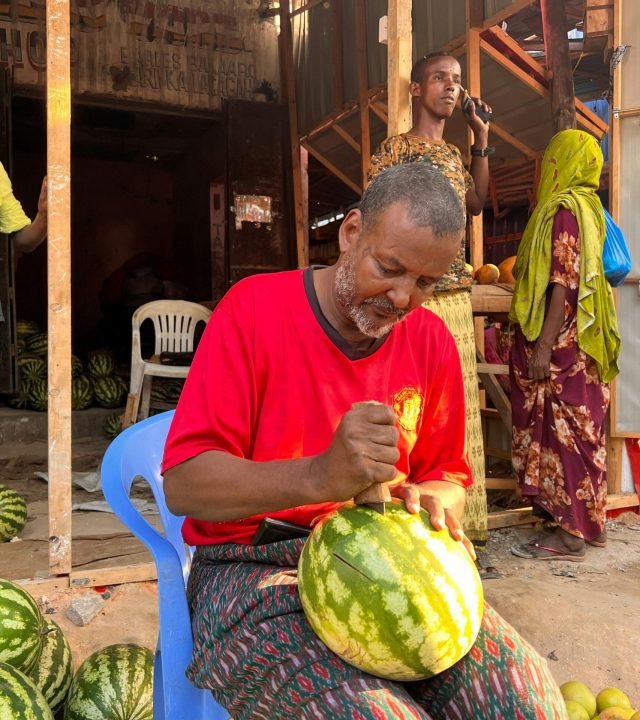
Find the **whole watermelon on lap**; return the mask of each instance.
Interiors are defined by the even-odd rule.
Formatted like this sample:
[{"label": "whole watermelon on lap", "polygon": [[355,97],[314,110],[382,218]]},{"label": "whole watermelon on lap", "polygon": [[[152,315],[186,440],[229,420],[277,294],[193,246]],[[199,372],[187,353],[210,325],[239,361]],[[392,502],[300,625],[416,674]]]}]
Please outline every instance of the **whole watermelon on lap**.
[{"label": "whole watermelon on lap", "polygon": [[[74,676],[68,696],[65,713],[65,720],[147,720],[153,720],[153,653],[148,649],[132,644],[119,644],[106,647],[96,652],[84,661]],[[187,715],[189,709],[185,708]]]},{"label": "whole watermelon on lap", "polygon": [[27,518],[27,513],[26,504],[23,498],[16,492],[12,489],[0,483],[0,542],[5,542],[10,540],[21,532],[25,526]]},{"label": "whole watermelon on lap", "polygon": [[52,620],[45,618],[47,634],[44,638],[42,651],[35,665],[29,674],[31,679],[44,697],[54,715],[63,707],[66,698],[73,678],[72,658],[69,644],[59,626]]},{"label": "whole watermelon on lap", "polygon": [[454,540],[448,530],[434,531],[426,511],[410,515],[399,501],[387,504],[384,516],[365,506],[348,506],[324,518],[314,529],[303,549],[298,566],[300,598],[308,621],[321,640],[343,660],[371,674],[396,681],[412,681],[428,678],[452,666],[470,650],[480,629],[483,610],[483,594],[480,578],[473,562],[462,545]]},{"label": "whole watermelon on lap", "polygon": [[37,604],[27,592],[17,585],[7,580],[0,579],[0,662],[7,663],[28,674],[34,666],[42,650],[44,638],[47,632],[46,626]]},{"label": "whole watermelon on lap", "polygon": [[46,700],[30,678],[9,664],[0,662],[0,718],[11,720],[53,720],[53,715]]}]

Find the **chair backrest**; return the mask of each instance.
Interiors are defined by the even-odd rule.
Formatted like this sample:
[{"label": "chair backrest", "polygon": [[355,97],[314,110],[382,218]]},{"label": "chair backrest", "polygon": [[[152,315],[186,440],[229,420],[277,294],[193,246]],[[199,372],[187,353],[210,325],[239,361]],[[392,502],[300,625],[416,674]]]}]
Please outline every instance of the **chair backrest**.
[{"label": "chair backrest", "polygon": [[164,447],[174,411],[169,411],[154,416],[132,426],[118,436],[107,449],[101,468],[103,494],[118,516],[149,548],[153,555],[156,544],[163,541],[163,536],[140,515],[131,504],[129,497],[132,482],[138,477],[144,478],[150,486],[157,504],[166,538],[175,550],[180,560],[185,581],[188,575],[190,564],[190,551],[185,546],[181,532],[182,523],[184,518],[173,515],[168,509],[164,498],[163,481],[160,471]]},{"label": "chair backrest", "polygon": [[139,346],[135,341],[139,336],[141,324],[147,319],[152,320],[154,326],[155,340],[155,354],[158,355],[163,352],[180,353],[193,352],[196,326],[200,321],[207,323],[212,311],[199,304],[181,300],[159,300],[144,304],[135,311],[132,318],[132,323],[134,342],[134,347]]}]

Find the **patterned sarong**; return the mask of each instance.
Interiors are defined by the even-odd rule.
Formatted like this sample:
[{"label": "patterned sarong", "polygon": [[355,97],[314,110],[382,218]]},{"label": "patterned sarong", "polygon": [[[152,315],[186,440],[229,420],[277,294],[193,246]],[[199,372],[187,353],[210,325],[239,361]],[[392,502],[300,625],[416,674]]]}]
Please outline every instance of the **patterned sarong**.
[{"label": "patterned sarong", "polygon": [[297,589],[297,562],[304,540],[300,539],[259,546],[232,544],[199,547],[196,553],[189,581],[189,598],[194,638],[194,656],[186,674],[197,686],[211,689],[219,703],[227,708],[234,720],[566,720],[563,699],[543,660],[499,615],[487,605],[479,636],[472,650],[451,669],[425,682],[399,683],[379,679],[344,663],[320,641],[304,618]]},{"label": "patterned sarong", "polygon": [[473,480],[473,484],[467,488],[463,525],[466,534],[475,544],[484,544],[487,540],[488,515],[485,476],[485,458],[479,399],[475,336],[470,293],[463,290],[434,293],[423,305],[442,319],[454,338],[460,357],[465,392],[467,449]]}]

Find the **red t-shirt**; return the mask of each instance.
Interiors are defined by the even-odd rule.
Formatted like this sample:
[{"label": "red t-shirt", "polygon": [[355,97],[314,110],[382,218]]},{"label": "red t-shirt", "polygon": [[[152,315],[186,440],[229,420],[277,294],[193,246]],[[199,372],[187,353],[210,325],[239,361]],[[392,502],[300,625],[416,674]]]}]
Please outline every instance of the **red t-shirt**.
[{"label": "red t-shirt", "polygon": [[[178,405],[165,448],[163,471],[207,451],[222,451],[255,461],[281,460],[317,455],[327,449],[343,414],[356,402],[374,400],[393,406],[396,411],[400,433],[398,472],[413,482],[446,479],[466,486],[472,482],[465,449],[465,409],[458,349],[441,319],[422,307],[412,312],[366,354],[357,355],[323,316],[313,287],[312,270],[250,276],[233,286],[216,308],[203,335]],[[250,542],[264,514],[231,522],[210,522],[186,518],[183,527],[184,539],[191,545]],[[339,506],[337,502],[270,512],[269,516],[304,525]]]}]

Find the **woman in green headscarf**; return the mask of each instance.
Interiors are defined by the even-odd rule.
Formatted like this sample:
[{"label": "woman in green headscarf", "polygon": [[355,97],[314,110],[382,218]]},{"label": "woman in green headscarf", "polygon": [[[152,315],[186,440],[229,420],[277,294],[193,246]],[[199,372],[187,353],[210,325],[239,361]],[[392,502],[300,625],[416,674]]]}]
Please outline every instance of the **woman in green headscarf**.
[{"label": "woman in green headscarf", "polygon": [[582,130],[565,130],[553,136],[543,158],[536,206],[523,235],[514,270],[516,281],[510,319],[515,326],[510,357],[510,371],[513,424],[513,463],[521,496],[530,498],[536,512],[555,521],[555,532],[513,549],[514,554],[529,559],[582,561],[587,545],[604,546],[606,539],[604,526],[606,499],[606,457],[604,424],[609,401],[608,383],[617,373],[620,339],[612,293],[603,273],[602,251],[605,229],[603,209],[597,193],[603,160],[597,140]]}]

